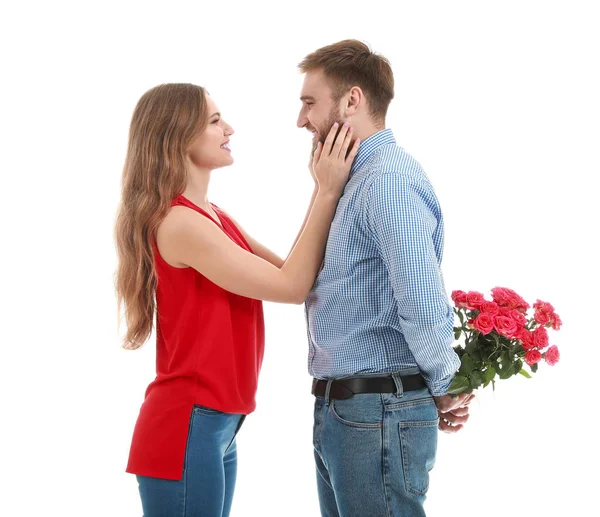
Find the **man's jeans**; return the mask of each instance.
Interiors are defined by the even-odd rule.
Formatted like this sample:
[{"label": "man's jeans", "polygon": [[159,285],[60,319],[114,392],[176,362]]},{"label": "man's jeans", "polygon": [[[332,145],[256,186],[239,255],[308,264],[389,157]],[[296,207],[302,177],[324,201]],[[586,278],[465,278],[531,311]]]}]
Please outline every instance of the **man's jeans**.
[{"label": "man's jeans", "polygon": [[399,375],[417,374],[419,370],[409,369],[394,373],[398,393],[374,394],[358,394],[344,400],[328,400],[328,395],[316,398],[315,405],[313,439],[317,472],[317,482],[322,517],[425,517],[423,505],[429,484],[429,471],[433,468],[436,454],[438,430],[438,413],[433,399],[427,388],[403,393]]}]

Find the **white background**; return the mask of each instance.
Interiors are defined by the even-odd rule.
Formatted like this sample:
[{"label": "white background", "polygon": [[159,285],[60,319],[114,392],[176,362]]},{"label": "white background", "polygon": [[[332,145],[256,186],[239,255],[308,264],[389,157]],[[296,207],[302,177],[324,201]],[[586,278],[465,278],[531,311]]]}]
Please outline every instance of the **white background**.
[{"label": "white background", "polygon": [[[397,91],[387,119],[399,143],[422,164],[435,187],[445,215],[446,244],[443,268],[447,289],[487,291],[498,284],[516,289],[531,303],[537,298],[552,302],[565,323],[550,339],[561,348],[562,360],[554,369],[542,364],[533,381],[516,377],[478,395],[468,426],[456,436],[442,435],[427,504],[429,516],[596,515],[598,446],[593,401],[597,383],[598,203],[600,84],[597,74],[600,40],[593,2],[517,1],[372,2],[96,2],[21,2],[0,12],[3,81],[0,85],[2,267],[1,274],[1,516],[141,516],[135,477],[124,472],[132,430],[145,388],[154,376],[153,340],[136,352],[120,350],[112,278],[116,263],[112,234],[131,113],[144,91],[162,82],[191,82],[206,86],[236,133],[231,142],[236,165],[214,172],[210,199],[228,210],[260,241],[285,257],[303,219],[312,188],[306,165],[311,135],[295,128],[301,83],[295,64],[316,48],[346,38],[360,38],[392,61]],[[256,412],[248,418],[238,439],[239,471],[232,516],[317,516],[318,508],[311,442],[312,409],[302,306],[265,304],[267,343]]]}]

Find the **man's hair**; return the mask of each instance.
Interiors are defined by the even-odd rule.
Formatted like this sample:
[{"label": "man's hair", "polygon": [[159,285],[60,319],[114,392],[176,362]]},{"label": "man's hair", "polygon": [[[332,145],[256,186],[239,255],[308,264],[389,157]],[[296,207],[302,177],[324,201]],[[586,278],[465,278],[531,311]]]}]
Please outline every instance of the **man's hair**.
[{"label": "man's hair", "polygon": [[354,86],[360,87],[366,95],[370,109],[370,114],[375,121],[383,123],[389,105],[394,96],[394,82],[393,73],[389,61],[385,58],[375,53],[364,43],[357,40],[348,39],[321,48],[306,56],[298,66],[302,73],[321,69],[328,80],[332,83],[333,99],[337,103],[346,92]]}]

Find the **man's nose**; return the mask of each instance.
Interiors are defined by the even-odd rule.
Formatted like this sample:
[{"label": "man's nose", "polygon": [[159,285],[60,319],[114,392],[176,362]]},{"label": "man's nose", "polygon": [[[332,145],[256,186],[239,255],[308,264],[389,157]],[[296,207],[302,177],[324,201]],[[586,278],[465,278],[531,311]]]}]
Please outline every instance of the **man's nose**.
[{"label": "man's nose", "polygon": [[298,118],[297,121],[297,127],[299,128],[303,128],[307,125],[308,121],[307,117],[300,113]]}]

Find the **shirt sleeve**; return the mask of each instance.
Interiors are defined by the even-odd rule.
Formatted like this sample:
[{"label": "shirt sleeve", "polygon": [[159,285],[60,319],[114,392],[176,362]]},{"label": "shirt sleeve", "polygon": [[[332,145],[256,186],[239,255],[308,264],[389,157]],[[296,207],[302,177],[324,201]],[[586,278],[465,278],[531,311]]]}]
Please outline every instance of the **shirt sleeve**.
[{"label": "shirt sleeve", "polygon": [[366,225],[375,242],[381,257],[388,271],[397,307],[401,331],[421,371],[432,394],[436,396],[445,395],[461,362],[452,347],[454,315],[445,290],[440,264],[443,245],[443,224],[438,202],[428,181],[393,172],[381,174],[373,180],[366,195],[365,212]]}]

